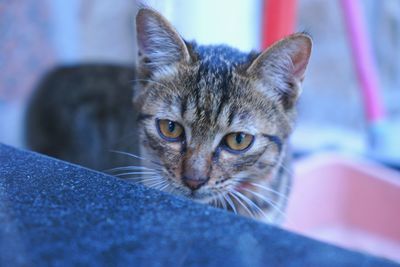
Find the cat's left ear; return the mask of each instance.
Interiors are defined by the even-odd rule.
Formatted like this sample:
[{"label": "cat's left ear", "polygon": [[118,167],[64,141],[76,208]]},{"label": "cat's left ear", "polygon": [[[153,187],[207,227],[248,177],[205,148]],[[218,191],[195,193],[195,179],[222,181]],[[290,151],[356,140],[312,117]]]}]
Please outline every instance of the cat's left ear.
[{"label": "cat's left ear", "polygon": [[141,8],[138,12],[136,18],[137,38],[140,56],[142,57],[142,66],[152,73],[156,71],[179,62],[186,62],[190,61],[190,55],[187,47],[184,41],[171,24],[159,13],[149,8]]},{"label": "cat's left ear", "polygon": [[247,69],[248,75],[260,82],[262,89],[267,95],[281,102],[286,109],[292,108],[301,92],[301,86],[311,53],[312,45],[312,40],[309,35],[302,33],[296,33],[276,43],[258,56]]}]

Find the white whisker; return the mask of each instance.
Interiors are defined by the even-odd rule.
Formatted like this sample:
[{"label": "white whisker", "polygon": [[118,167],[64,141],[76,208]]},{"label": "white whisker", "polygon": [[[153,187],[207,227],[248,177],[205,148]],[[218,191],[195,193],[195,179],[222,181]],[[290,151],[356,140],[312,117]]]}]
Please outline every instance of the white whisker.
[{"label": "white whisker", "polygon": [[250,199],[244,195],[237,191],[234,193],[236,193],[238,197],[239,197],[244,201],[250,206],[254,207],[259,213],[261,213],[262,216],[267,217],[263,210],[256,204]]},{"label": "white whisker", "polygon": [[237,211],[234,204],[229,195],[226,195],[224,194],[222,195],[224,199],[225,199],[228,204],[232,209],[235,214],[237,214]]},{"label": "white whisker", "polygon": [[144,170],[155,171],[159,171],[156,169],[149,168],[142,166],[124,166],[122,167],[118,167],[106,170],[104,171],[107,172],[121,171],[128,170],[133,170],[131,171],[138,170]]},{"label": "white whisker", "polygon": [[277,164],[278,168],[281,168],[290,175],[293,176],[294,176],[294,174],[292,170],[291,170],[286,166],[285,165],[283,161],[281,162],[276,161],[275,164]]},{"label": "white whisker", "polygon": [[166,184],[166,181],[162,179],[161,180],[148,183],[143,183],[147,186],[153,188],[158,189]]},{"label": "white whisker", "polygon": [[136,180],[145,181],[160,180],[160,178],[158,177],[149,176],[151,177],[145,177],[139,176],[141,177],[135,177],[123,178],[123,180]]},{"label": "white whisker", "polygon": [[227,194],[230,194],[243,208],[247,211],[250,216],[254,217],[254,215],[244,203],[235,195],[234,191],[231,191]]},{"label": "white whisker", "polygon": [[244,190],[252,194],[260,199],[264,201],[268,204],[270,205],[282,215],[285,219],[287,218],[285,213],[280,209],[275,202],[258,193],[248,189],[244,188],[243,190]]},{"label": "white whisker", "polygon": [[144,160],[152,163],[162,167],[162,164],[159,163],[142,157],[131,153],[120,151],[112,150],[109,152],[116,153],[132,157],[138,159]]},{"label": "white whisker", "polygon": [[168,186],[169,188],[169,184],[166,182],[165,181],[165,185],[158,189],[161,191],[165,190]]},{"label": "white whisker", "polygon": [[273,189],[263,185],[257,183],[251,182],[250,184],[254,186],[265,190],[273,193],[279,196],[285,198],[283,199],[288,200],[288,197],[285,195]]},{"label": "white whisker", "polygon": [[158,173],[155,172],[129,172],[125,173],[116,174],[113,176],[118,176],[116,177],[120,176],[133,175],[153,175]]},{"label": "white whisker", "polygon": [[223,193],[219,191],[216,192],[218,192],[217,195],[218,199],[221,204],[222,208],[225,210],[227,210],[226,202],[225,202],[223,197]]},{"label": "white whisker", "polygon": [[153,183],[152,188],[159,190],[159,191],[163,191],[163,188],[164,190],[167,186],[168,188],[168,183],[164,180],[162,181],[158,182],[160,183],[154,184]]}]

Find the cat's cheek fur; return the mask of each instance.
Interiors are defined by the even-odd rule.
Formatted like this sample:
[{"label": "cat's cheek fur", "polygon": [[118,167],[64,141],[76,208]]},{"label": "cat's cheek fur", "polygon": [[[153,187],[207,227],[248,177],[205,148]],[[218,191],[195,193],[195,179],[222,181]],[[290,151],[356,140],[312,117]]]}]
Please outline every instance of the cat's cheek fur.
[{"label": "cat's cheek fur", "polygon": [[[181,183],[181,155],[177,150],[173,149],[168,149],[168,147],[160,147],[157,149],[154,148],[148,140],[142,140],[141,153],[145,159],[151,159],[156,162],[163,165],[162,166],[160,175],[167,181],[169,185],[167,188],[170,189],[174,188],[179,190],[180,192],[185,191],[185,188],[182,188]],[[142,164],[150,168],[153,168],[149,162],[143,161]]]}]

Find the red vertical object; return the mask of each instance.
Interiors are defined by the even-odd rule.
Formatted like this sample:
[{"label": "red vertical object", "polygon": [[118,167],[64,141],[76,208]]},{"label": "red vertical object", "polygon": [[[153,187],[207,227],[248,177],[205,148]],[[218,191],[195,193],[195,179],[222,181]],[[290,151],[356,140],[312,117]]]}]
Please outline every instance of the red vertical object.
[{"label": "red vertical object", "polygon": [[264,49],[284,37],[294,32],[296,23],[297,15],[296,8],[297,10],[297,0],[264,0],[263,3],[262,26],[262,48]]}]

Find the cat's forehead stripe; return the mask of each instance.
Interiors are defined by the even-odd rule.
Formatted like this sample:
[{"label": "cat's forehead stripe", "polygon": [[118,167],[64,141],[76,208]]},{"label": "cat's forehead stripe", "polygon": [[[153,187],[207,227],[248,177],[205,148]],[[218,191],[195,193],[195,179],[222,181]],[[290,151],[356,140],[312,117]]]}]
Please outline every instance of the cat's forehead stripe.
[{"label": "cat's forehead stripe", "polygon": [[208,46],[198,46],[193,49],[198,54],[200,61],[210,69],[216,71],[225,69],[226,70],[236,66],[240,64],[248,63],[250,57],[248,53],[244,53],[236,49],[223,45],[210,45]]}]

